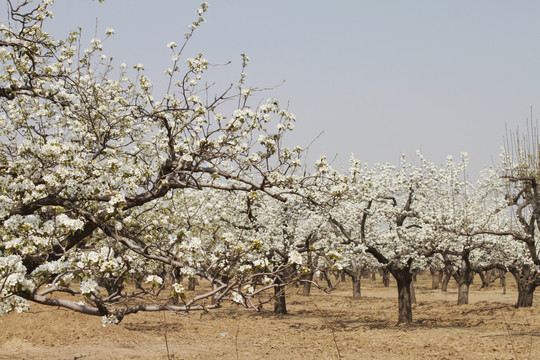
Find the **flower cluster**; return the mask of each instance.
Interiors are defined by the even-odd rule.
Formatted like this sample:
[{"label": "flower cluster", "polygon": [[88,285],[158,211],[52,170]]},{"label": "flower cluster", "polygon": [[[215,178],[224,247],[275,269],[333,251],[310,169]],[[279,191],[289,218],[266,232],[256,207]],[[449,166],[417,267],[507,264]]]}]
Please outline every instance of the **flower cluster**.
[{"label": "flower cluster", "polygon": [[114,324],[118,324],[119,322],[118,318],[114,314],[110,314],[102,317],[102,325],[103,327],[107,327]]}]

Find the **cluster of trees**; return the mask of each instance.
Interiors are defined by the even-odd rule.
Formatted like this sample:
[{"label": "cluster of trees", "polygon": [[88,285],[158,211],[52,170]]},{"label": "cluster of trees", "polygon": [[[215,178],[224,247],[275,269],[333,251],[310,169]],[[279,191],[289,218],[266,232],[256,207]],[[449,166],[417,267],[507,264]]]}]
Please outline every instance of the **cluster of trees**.
[{"label": "cluster of trees", "polygon": [[[537,232],[540,212],[538,149],[524,151],[517,140],[515,152],[502,156],[500,168],[487,168],[475,185],[467,180],[467,156],[439,167],[420,156],[408,162],[404,157],[398,167],[388,164],[369,166],[352,157],[349,170],[334,170],[322,156],[311,175],[301,166],[302,149],[284,146],[284,136],[293,129],[294,117],[275,100],[252,104],[257,89],[246,86],[244,71],[249,59],[244,54],[237,84],[221,89],[205,81],[206,70],[213,65],[201,55],[186,59],[182,53],[185,45],[168,44],[173,54],[167,89],[159,100],[141,65],[118,67],[103,53],[102,40],[93,39],[88,49],[82,49],[80,29],[72,32],[66,40],[57,40],[43,30],[43,23],[51,18],[51,0],[7,2],[9,18],[0,30],[0,312],[25,311],[31,302],[61,307],[102,318],[105,325],[121,321],[124,316],[141,311],[207,311],[228,300],[255,310],[272,301],[277,312],[286,312],[285,290],[292,282],[301,282],[307,295],[316,271],[343,270],[353,278],[355,296],[359,296],[361,274],[366,270],[385,269],[398,283],[399,322],[412,322],[411,281],[415,271],[426,269],[447,270],[459,284],[458,304],[466,303],[473,273],[497,268],[513,274],[519,286],[518,306],[532,306],[533,292],[540,283]],[[208,280],[212,289],[189,298],[183,287],[183,278]],[[185,42],[203,21],[208,5],[203,2]],[[108,29],[104,35],[112,37],[114,30]]]},{"label": "cluster of trees", "polygon": [[399,322],[411,322],[411,284],[414,273],[420,270],[444,270],[458,282],[458,304],[467,304],[469,287],[475,274],[495,269],[509,272],[515,277],[519,292],[518,306],[531,306],[535,289],[539,284],[539,249],[535,237],[537,216],[533,210],[537,195],[535,177],[530,175],[516,176],[520,162],[511,162],[509,157],[503,155],[505,162],[501,169],[490,168],[483,171],[477,183],[468,182],[466,174],[467,164],[466,154],[457,162],[449,157],[443,167],[428,162],[419,154],[415,162],[402,161],[398,167],[387,164],[368,167],[353,158],[348,173],[341,173],[325,168],[323,172],[332,172],[333,202],[327,209],[329,222],[338,236],[335,243],[338,256],[352,275],[354,282],[365,269],[382,267],[394,277],[398,286]]}]

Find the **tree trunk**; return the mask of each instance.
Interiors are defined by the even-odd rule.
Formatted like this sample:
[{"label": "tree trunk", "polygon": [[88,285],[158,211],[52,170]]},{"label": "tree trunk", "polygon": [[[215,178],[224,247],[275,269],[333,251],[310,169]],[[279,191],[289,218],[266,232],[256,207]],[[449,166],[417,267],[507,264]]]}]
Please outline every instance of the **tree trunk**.
[{"label": "tree trunk", "polygon": [[311,251],[309,251],[307,255],[307,267],[311,270],[308,274],[304,276],[304,280],[308,280],[303,283],[303,294],[304,296],[308,296],[310,295],[311,287],[315,272],[317,267],[318,261],[318,257],[317,255],[313,256]]},{"label": "tree trunk", "polygon": [[521,271],[511,270],[511,272],[515,279],[517,284],[518,290],[518,299],[516,304],[516,308],[525,307],[531,307],[533,304],[533,300],[534,292],[536,288],[537,284],[536,283],[538,275],[535,270],[531,271],[530,267],[524,267]]},{"label": "tree trunk", "polygon": [[491,271],[487,270],[489,271],[479,271],[478,273],[481,279],[482,284],[481,288],[488,288],[491,282]]},{"label": "tree trunk", "polygon": [[355,271],[351,274],[353,293],[353,299],[360,299],[361,297],[361,271]]},{"label": "tree trunk", "polygon": [[449,283],[451,277],[451,273],[447,271],[445,271],[444,276],[444,278],[442,282],[441,287],[442,292],[447,292],[448,283]]},{"label": "tree trunk", "polygon": [[194,277],[189,277],[188,280],[188,286],[187,290],[190,291],[194,291],[196,286],[196,278]]},{"label": "tree trunk", "polygon": [[384,268],[382,272],[382,280],[383,284],[385,287],[389,287],[389,270],[385,268]]},{"label": "tree trunk", "polygon": [[328,288],[331,289],[333,288],[333,286],[329,276],[327,272],[328,271],[323,271],[322,274],[325,279],[327,283]]},{"label": "tree trunk", "polygon": [[533,304],[533,300],[534,292],[536,287],[534,283],[527,282],[523,284],[518,284],[518,299],[516,304],[516,308],[525,307],[531,307]]},{"label": "tree trunk", "polygon": [[[172,274],[171,272],[173,284],[174,283],[182,284],[183,278],[182,273],[181,275],[180,269],[179,267],[175,267],[172,272]],[[172,297],[173,305],[178,305],[179,303],[179,296],[177,293],[173,293],[175,294]]]},{"label": "tree trunk", "polygon": [[503,294],[506,294],[506,271],[498,269],[494,269],[492,272],[493,274],[493,278],[491,281],[493,282],[498,279],[500,280],[500,285],[503,289]]},{"label": "tree trunk", "polygon": [[465,281],[460,284],[459,283],[458,292],[458,305],[463,305],[468,304],[469,286],[469,284]]},{"label": "tree trunk", "polygon": [[[474,272],[469,268],[462,268],[455,273],[454,276],[458,284],[458,300],[457,305],[463,305],[468,304],[469,288],[472,283],[474,276]],[[465,265],[465,262],[462,263]]]},{"label": "tree trunk", "polygon": [[414,282],[414,277],[413,280],[410,284],[411,304],[417,304],[417,302],[415,293]]},{"label": "tree trunk", "polygon": [[303,295],[305,296],[309,296],[310,294],[310,292],[314,274],[313,273],[313,272],[308,273],[310,274],[305,275],[305,280],[307,280],[303,282]]},{"label": "tree trunk", "polygon": [[274,288],[274,313],[277,314],[287,314],[286,303],[285,291],[285,287],[283,286],[277,286],[275,287]]},{"label": "tree trunk", "polygon": [[[211,303],[212,305],[216,305],[217,303],[217,299],[220,294],[218,292],[211,297]],[[219,287],[217,283],[213,283],[212,286],[213,290],[214,290]]]},{"label": "tree trunk", "polygon": [[412,275],[409,270],[409,268],[394,268],[391,272],[397,282],[398,288],[398,306],[399,310],[398,319],[398,324],[404,323],[407,324],[412,324],[412,302],[411,295]]},{"label": "tree trunk", "polygon": [[433,290],[438,289],[441,284],[443,273],[441,270],[436,270],[430,269],[430,271],[432,278],[432,282],[431,289]]}]

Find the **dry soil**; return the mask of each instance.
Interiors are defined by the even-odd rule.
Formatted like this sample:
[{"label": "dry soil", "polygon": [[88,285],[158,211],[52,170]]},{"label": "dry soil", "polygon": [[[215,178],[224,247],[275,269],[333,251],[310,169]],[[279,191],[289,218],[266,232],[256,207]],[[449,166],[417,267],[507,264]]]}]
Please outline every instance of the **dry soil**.
[{"label": "dry soil", "polygon": [[540,299],[537,293],[532,308],[515,309],[513,305],[517,298],[515,283],[510,278],[506,295],[496,283],[487,289],[480,289],[478,278],[472,286],[469,305],[456,306],[457,290],[452,283],[446,293],[431,289],[431,279],[425,274],[415,284],[418,303],[413,308],[414,324],[407,326],[397,326],[397,291],[394,283],[387,289],[377,280],[363,279],[362,299],[352,300],[350,282],[340,284],[330,295],[315,289],[309,297],[301,296],[301,288],[288,288],[288,315],[273,315],[271,305],[259,313],[240,308],[232,304],[206,314],[141,313],[127,317],[121,324],[103,328],[100,319],[60,309],[33,305],[29,313],[8,315],[0,318],[0,359],[188,359],[491,359],[540,359]]}]

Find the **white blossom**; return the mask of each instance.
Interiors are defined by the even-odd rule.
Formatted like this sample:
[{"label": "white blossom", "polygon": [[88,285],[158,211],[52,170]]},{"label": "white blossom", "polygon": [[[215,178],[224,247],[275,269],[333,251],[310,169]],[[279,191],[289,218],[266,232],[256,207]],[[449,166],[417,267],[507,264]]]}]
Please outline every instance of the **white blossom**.
[{"label": "white blossom", "polygon": [[80,290],[83,295],[90,294],[93,292],[97,292],[98,288],[99,288],[97,283],[94,280],[90,279],[85,279],[81,282],[80,289]]},{"label": "white blossom", "polygon": [[181,294],[184,292],[184,288],[182,284],[174,283],[172,286],[173,289],[175,293],[180,295]]},{"label": "white blossom", "polygon": [[102,325],[103,327],[107,327],[114,324],[118,324],[119,321],[116,315],[110,314],[102,317]]},{"label": "white blossom", "polygon": [[162,285],[163,283],[163,278],[159,277],[161,276],[153,275],[148,275],[146,279],[146,283],[149,283],[153,285]]},{"label": "white blossom", "polygon": [[233,291],[232,294],[232,301],[239,304],[244,304],[244,300],[242,296],[242,295],[237,292]]},{"label": "white blossom", "polygon": [[292,251],[288,253],[289,259],[289,263],[293,264],[302,265],[302,258],[301,254],[297,251]]}]

